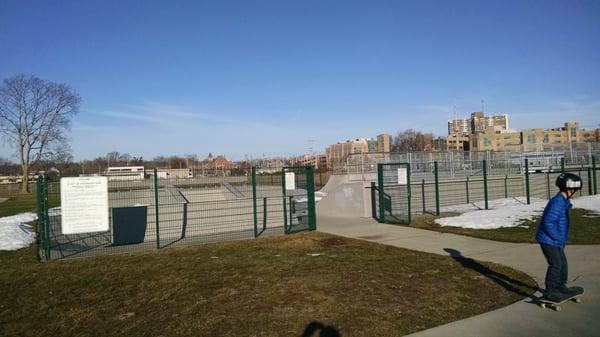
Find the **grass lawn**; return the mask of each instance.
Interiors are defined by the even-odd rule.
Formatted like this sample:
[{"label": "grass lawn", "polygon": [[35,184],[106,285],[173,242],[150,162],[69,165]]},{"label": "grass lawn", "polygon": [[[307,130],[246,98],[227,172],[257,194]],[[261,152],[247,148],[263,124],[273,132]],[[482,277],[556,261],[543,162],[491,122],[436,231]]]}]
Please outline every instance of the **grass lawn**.
[{"label": "grass lawn", "polygon": [[0,217],[3,217],[25,212],[36,212],[36,193],[31,193],[29,194],[15,194],[2,198],[7,198],[9,199],[0,203]]},{"label": "grass lawn", "polygon": [[[428,229],[440,232],[457,234],[498,241],[521,243],[536,243],[535,236],[540,217],[537,217],[532,220],[524,221],[516,227],[493,229],[471,229],[456,227],[440,226],[433,221],[438,217],[427,214],[426,215],[415,217],[411,226],[424,229]],[[600,244],[600,216],[588,210],[573,208],[570,212],[570,227],[568,244]],[[455,216],[459,214],[447,213],[439,217]]]},{"label": "grass lawn", "polygon": [[174,248],[120,255],[41,263],[37,262],[34,247],[11,252],[0,252],[0,294],[0,336],[300,336],[310,323],[319,322],[336,328],[342,336],[397,336],[439,325],[505,306],[530,294],[538,287],[527,274],[492,263],[482,263],[462,257],[447,257],[313,232],[279,237]]}]

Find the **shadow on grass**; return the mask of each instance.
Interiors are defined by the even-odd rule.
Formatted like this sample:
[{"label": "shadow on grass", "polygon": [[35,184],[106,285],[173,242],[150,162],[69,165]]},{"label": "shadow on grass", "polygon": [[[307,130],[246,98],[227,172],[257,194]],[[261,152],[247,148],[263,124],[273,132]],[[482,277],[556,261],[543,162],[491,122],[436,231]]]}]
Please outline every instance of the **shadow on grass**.
[{"label": "shadow on grass", "polygon": [[[447,253],[464,267],[471,269],[490,279],[507,290],[524,297],[534,299],[535,297],[532,293],[538,290],[538,287],[533,287],[493,270],[470,258],[465,257],[457,250],[449,248],[443,248]],[[527,292],[528,289],[532,292]]]},{"label": "shadow on grass", "polygon": [[[320,322],[314,321],[307,325],[301,337],[341,337],[341,335],[337,329],[333,326],[326,326]],[[320,334],[314,334],[318,332]]]}]

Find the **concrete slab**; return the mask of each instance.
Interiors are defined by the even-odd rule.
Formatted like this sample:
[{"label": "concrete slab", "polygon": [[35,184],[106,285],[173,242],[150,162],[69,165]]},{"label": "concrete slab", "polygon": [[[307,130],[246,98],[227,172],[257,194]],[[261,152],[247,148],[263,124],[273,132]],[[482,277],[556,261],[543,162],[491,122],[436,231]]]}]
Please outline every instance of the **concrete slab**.
[{"label": "concrete slab", "polygon": [[[566,303],[561,313],[542,308],[535,304],[530,297],[507,307],[410,335],[414,337],[445,336],[559,336],[600,336],[600,321],[597,317],[600,310],[600,245],[572,245],[565,248],[569,264],[569,276],[575,285],[583,286],[586,290],[582,303]],[[442,255],[448,255],[446,248],[458,250],[463,256],[483,261],[496,262],[528,273],[543,287],[547,264],[538,245],[505,243],[393,225],[380,224],[372,219],[358,218],[343,218],[318,216],[318,230],[332,234]]]}]

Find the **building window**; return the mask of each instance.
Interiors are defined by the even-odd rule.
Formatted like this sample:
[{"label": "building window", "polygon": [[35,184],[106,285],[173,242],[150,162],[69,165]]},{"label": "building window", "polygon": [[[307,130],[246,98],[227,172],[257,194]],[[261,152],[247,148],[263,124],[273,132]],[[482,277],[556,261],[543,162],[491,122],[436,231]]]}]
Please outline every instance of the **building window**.
[{"label": "building window", "polygon": [[492,143],[490,139],[488,138],[484,138],[484,145],[485,147],[492,146]]},{"label": "building window", "polygon": [[528,143],[533,144],[536,142],[536,138],[535,135],[528,135]]},{"label": "building window", "polygon": [[577,130],[576,128],[572,128],[571,131],[571,137],[577,137]]},{"label": "building window", "polygon": [[545,143],[549,143],[549,136],[550,135],[546,134],[544,136],[543,142]]}]

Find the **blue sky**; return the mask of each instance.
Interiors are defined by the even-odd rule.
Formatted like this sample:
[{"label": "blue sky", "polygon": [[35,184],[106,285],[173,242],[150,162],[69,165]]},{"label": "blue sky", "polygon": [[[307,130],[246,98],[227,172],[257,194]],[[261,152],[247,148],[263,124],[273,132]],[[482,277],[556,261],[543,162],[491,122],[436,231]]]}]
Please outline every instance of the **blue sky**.
[{"label": "blue sky", "polygon": [[[599,127],[600,115],[600,1],[305,1],[66,1],[0,1],[0,80],[19,73],[33,74],[41,78],[70,85],[82,96],[81,113],[74,118],[70,136],[75,159],[90,159],[114,150],[148,158],[158,155],[196,154],[202,159],[210,152],[238,158],[306,153],[309,146],[320,152],[331,143],[359,137],[371,137],[384,132],[393,134],[411,128],[444,136],[454,100],[460,118],[480,109],[484,99],[486,114],[509,113],[512,128],[559,127],[566,121],[578,121],[583,127]],[[0,157],[13,156],[11,147],[0,144]]]}]

